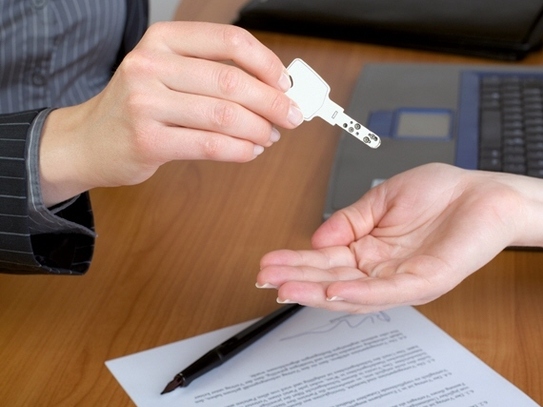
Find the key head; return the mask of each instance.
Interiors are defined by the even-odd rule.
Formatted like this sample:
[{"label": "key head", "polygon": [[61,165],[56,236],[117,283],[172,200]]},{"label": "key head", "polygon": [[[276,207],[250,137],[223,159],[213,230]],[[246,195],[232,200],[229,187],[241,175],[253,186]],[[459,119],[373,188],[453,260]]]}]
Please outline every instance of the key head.
[{"label": "key head", "polygon": [[304,118],[307,122],[316,116],[320,117],[332,125],[338,125],[363,142],[371,148],[377,148],[380,144],[380,138],[344,113],[344,109],[329,98],[330,88],[328,84],[307,64],[302,59],[295,59],[287,69],[290,75],[292,83],[291,87],[286,93],[299,107],[302,112]]},{"label": "key head", "polygon": [[291,78],[292,86],[286,93],[298,106],[303,114],[304,120],[308,121],[315,117],[319,111],[328,99],[330,91],[329,85],[308,65],[302,59],[294,59],[287,69]]}]

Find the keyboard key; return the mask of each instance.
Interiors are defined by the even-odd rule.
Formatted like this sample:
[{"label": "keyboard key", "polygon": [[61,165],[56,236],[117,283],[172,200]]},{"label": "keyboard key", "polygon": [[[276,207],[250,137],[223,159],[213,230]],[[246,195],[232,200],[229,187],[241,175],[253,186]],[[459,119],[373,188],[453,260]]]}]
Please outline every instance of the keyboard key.
[{"label": "keyboard key", "polygon": [[501,148],[501,128],[502,130],[501,121],[501,113],[496,111],[481,111],[480,137],[481,147],[484,148]]},{"label": "keyboard key", "polygon": [[542,161],[543,159],[543,151],[528,151],[526,157],[529,163],[531,162],[538,161]]},{"label": "keyboard key", "polygon": [[543,169],[528,169],[527,174],[528,175],[533,177],[542,178],[543,178]]},{"label": "keyboard key", "polygon": [[484,158],[479,160],[479,169],[486,171],[494,171],[499,172],[503,169],[502,168],[501,160],[494,158]]},{"label": "keyboard key", "polygon": [[508,172],[543,178],[543,75],[525,76],[517,76],[506,74],[492,74],[482,76],[481,81],[479,115],[480,126],[479,143],[479,168],[483,170]]},{"label": "keyboard key", "polygon": [[506,172],[516,174],[526,174],[527,170],[527,169],[526,165],[522,164],[504,164],[503,167],[503,171]]}]

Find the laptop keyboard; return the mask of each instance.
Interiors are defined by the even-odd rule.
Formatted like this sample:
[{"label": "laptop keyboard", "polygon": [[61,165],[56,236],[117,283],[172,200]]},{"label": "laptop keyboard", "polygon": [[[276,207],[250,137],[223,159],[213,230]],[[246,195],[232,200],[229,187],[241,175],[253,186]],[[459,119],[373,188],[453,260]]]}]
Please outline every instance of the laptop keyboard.
[{"label": "laptop keyboard", "polygon": [[543,77],[532,76],[490,75],[481,77],[480,95],[479,140],[479,169],[483,170],[507,172],[543,178]]}]

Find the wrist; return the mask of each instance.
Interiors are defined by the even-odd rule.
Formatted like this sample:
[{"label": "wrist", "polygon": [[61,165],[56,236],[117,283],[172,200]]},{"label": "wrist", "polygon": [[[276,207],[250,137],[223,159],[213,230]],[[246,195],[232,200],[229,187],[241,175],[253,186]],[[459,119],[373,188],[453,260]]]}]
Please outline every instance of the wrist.
[{"label": "wrist", "polygon": [[503,180],[509,187],[513,191],[517,194],[518,200],[509,209],[509,216],[514,220],[514,229],[510,246],[529,247],[543,247],[543,180],[533,177],[510,175],[512,174],[503,174]]},{"label": "wrist", "polygon": [[55,109],[49,114],[43,125],[40,139],[39,152],[39,168],[42,199],[46,207],[50,207],[67,200],[91,188],[82,175],[81,167],[84,159],[81,153],[82,148],[78,142],[80,138],[78,134],[79,125],[77,108],[72,107]]}]

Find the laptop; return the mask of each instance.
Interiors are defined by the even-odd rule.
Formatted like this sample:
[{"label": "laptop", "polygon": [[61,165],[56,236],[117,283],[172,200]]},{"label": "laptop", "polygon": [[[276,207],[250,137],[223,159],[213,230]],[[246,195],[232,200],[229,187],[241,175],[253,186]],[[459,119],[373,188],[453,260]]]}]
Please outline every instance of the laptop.
[{"label": "laptop", "polygon": [[323,216],[326,220],[332,213],[355,202],[369,189],[394,175],[419,165],[432,162],[444,162],[464,168],[517,173],[543,178],[543,68],[493,65],[485,66],[437,64],[371,64],[364,67],[356,84],[347,113],[381,137],[382,143],[378,150],[371,149],[347,133],[342,133],[331,172]]},{"label": "laptop", "polygon": [[249,0],[240,11],[236,24],[251,29],[284,32],[294,34],[363,42],[473,55],[505,60],[518,60],[541,47],[543,34],[543,3],[538,0],[334,0]]}]

